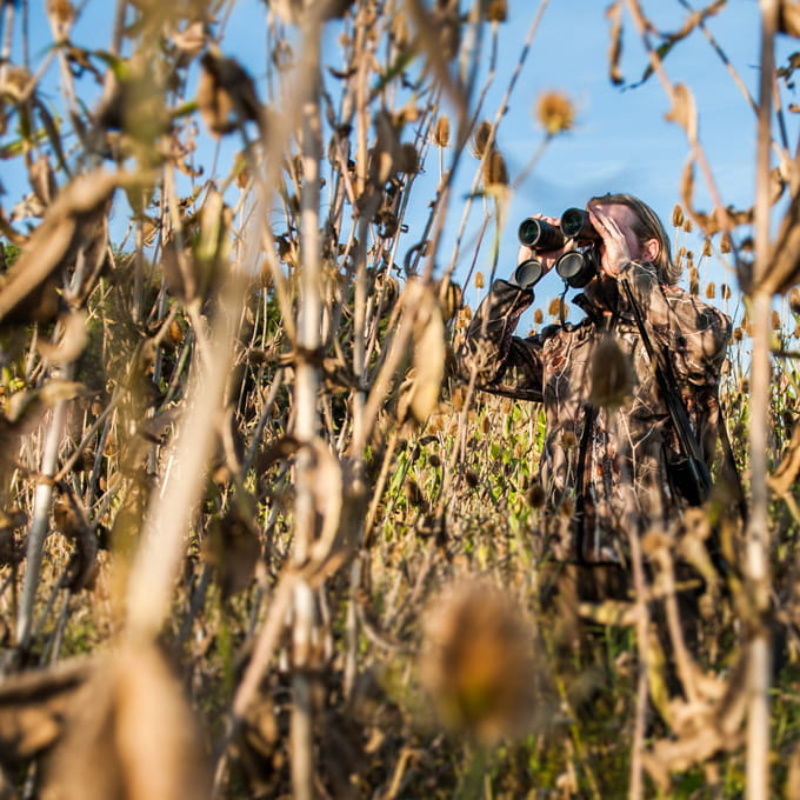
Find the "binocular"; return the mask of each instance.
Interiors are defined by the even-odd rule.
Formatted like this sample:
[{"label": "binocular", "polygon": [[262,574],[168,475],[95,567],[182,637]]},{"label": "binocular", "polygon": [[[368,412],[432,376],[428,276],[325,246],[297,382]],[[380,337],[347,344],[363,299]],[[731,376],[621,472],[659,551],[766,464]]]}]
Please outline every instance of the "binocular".
[{"label": "binocular", "polygon": [[[560,249],[571,239],[578,244],[578,248],[562,255],[555,264],[556,273],[573,288],[583,288],[599,271],[599,259],[594,245],[601,239],[591,223],[588,212],[579,208],[569,208],[562,215],[558,226],[533,218],[524,219],[518,230],[518,237],[521,244],[537,252],[547,252]],[[521,288],[530,288],[542,277],[543,269],[538,259],[532,258],[521,263],[515,271],[514,280]]]}]

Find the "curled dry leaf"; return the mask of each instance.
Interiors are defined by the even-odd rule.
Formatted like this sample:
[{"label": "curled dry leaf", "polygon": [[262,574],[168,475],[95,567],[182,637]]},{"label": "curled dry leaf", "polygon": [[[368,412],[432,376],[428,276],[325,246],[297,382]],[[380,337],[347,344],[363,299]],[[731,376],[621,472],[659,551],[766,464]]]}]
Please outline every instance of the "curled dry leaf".
[{"label": "curled dry leaf", "polygon": [[800,37],[800,3],[795,0],[780,0],[778,8],[778,15],[777,30],[782,33],[795,37]]},{"label": "curled dry leaf", "polygon": [[171,37],[172,43],[181,54],[183,64],[187,62],[199,54],[205,45],[207,40],[207,33],[205,24],[200,20],[196,20],[187,24],[183,30],[174,32]]},{"label": "curled dry leaf", "polygon": [[65,365],[76,361],[83,352],[88,341],[88,335],[86,326],[87,320],[87,313],[82,310],[76,310],[65,316],[62,321],[62,328],[58,341],[50,342],[43,340],[38,342],[38,349],[43,358],[53,364]]},{"label": "curled dry leaf", "polygon": [[612,84],[619,85],[625,81],[620,66],[620,61],[623,49],[622,40],[623,27],[622,24],[622,0],[617,0],[606,10],[606,16],[610,20],[611,26],[610,36],[611,40],[609,51],[609,74]]},{"label": "curled dry leaf", "polygon": [[800,472],[800,423],[794,429],[789,445],[773,475],[769,477],[768,482],[771,489],[778,495],[785,495],[790,492],[792,488],[796,486]]},{"label": "curled dry leaf", "polygon": [[315,517],[315,540],[311,549],[311,556],[314,561],[321,562],[327,559],[333,552],[341,521],[344,491],[342,469],[338,459],[328,443],[321,439],[317,439],[304,447],[310,458],[305,474],[305,479],[311,489],[314,501]]},{"label": "curled dry leaf", "polygon": [[209,771],[198,728],[183,694],[181,684],[161,651],[152,641],[121,642],[117,652],[97,664],[83,696],[69,717],[64,735],[47,766],[43,796],[51,800],[106,800],[125,797],[129,800],[172,800],[209,797]]},{"label": "curled dry leaf", "polygon": [[675,122],[683,128],[691,142],[697,141],[697,111],[693,95],[688,87],[683,84],[679,83],[674,85],[671,110],[665,115],[665,119]]},{"label": "curled dry leaf", "polygon": [[52,408],[59,402],[73,399],[84,394],[86,390],[83,384],[56,378],[52,378],[41,387],[36,389],[24,389],[12,394],[7,403],[7,420],[23,431],[27,429],[30,424],[38,420],[41,413],[46,410]]},{"label": "curled dry leaf", "polygon": [[245,500],[238,499],[222,518],[213,520],[207,537],[203,540],[201,554],[204,561],[215,569],[215,576],[223,598],[227,599],[248,587],[252,581],[261,552],[261,547],[254,513],[255,501],[249,497]]},{"label": "curled dry leaf", "polygon": [[764,271],[763,288],[771,294],[788,292],[792,287],[800,281],[800,193],[796,193],[793,197],[783,219],[775,242],[772,247],[768,268]]},{"label": "curled dry leaf", "polygon": [[197,103],[201,116],[212,135],[219,137],[234,130],[246,121],[254,121],[261,125],[263,113],[253,80],[243,67],[233,58],[225,58],[216,53],[207,52],[201,60],[201,72],[198,84]]},{"label": "curled dry leaf", "polygon": [[96,560],[99,547],[98,539],[89,522],[86,510],[70,488],[62,486],[54,503],[53,512],[54,523],[57,530],[74,544],[74,550],[60,584],[74,593],[93,584],[96,574]]},{"label": "curled dry leaf", "polygon": [[32,293],[40,289],[55,271],[64,265],[74,248],[81,243],[82,224],[104,208],[119,182],[118,175],[100,170],[77,178],[68,186],[63,189],[47,211],[44,220],[23,246],[22,251],[0,286],[0,320],[14,313]]},{"label": "curled dry leaf", "polygon": [[34,670],[5,678],[0,686],[0,762],[6,765],[18,763],[35,756],[54,745],[62,735],[66,718],[80,696],[81,691],[94,671],[94,663],[83,660],[62,663],[48,669]]}]

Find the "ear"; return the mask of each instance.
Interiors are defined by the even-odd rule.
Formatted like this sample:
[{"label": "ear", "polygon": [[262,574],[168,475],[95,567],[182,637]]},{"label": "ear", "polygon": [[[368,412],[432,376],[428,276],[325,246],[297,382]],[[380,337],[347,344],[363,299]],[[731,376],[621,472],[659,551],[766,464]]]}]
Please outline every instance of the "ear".
[{"label": "ear", "polygon": [[655,260],[658,256],[660,252],[660,245],[657,239],[652,238],[647,240],[643,243],[641,251],[642,259],[649,262],[655,262]]}]

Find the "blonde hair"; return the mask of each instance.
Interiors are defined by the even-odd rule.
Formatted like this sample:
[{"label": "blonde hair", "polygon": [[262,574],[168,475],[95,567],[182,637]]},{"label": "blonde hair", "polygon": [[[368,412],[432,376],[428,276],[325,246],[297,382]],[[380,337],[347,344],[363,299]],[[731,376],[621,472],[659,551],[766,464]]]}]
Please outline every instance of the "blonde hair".
[{"label": "blonde hair", "polygon": [[603,205],[622,205],[628,207],[634,213],[635,221],[632,227],[639,243],[643,246],[649,239],[654,239],[658,242],[659,250],[652,263],[657,268],[661,282],[672,286],[678,282],[681,272],[681,267],[672,261],[670,242],[664,226],[657,214],[651,207],[635,196],[623,193],[608,193],[591,198],[590,204]]}]

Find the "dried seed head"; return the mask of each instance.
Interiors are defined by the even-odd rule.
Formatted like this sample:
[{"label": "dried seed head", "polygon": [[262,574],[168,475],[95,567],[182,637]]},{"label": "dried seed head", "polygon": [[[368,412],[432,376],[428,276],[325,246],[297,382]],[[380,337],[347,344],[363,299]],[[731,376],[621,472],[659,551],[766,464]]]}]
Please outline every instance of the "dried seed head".
[{"label": "dried seed head", "polygon": [[702,254],[703,257],[710,257],[712,254],[712,249],[711,242],[709,238],[705,238],[703,245]]},{"label": "dried seed head", "polygon": [[605,336],[597,347],[593,356],[591,377],[592,385],[590,401],[595,406],[605,408],[617,408],[624,404],[633,387],[633,372],[630,356],[622,351],[616,339],[610,336]]},{"label": "dried seed head", "polygon": [[477,271],[474,278],[474,284],[476,289],[483,289],[485,285],[485,281],[483,273],[481,271]]},{"label": "dried seed head", "polygon": [[553,298],[550,303],[548,309],[548,314],[555,319],[559,319],[566,315],[566,306],[564,302],[561,298]]},{"label": "dried seed head", "polygon": [[538,325],[542,324],[544,317],[543,312],[541,308],[535,308],[533,318],[535,324]]},{"label": "dried seed head", "polygon": [[574,125],[575,109],[571,100],[563,93],[552,91],[540,95],[537,103],[535,115],[538,121],[545,130],[548,136],[553,136],[572,129]]},{"label": "dried seed head", "polygon": [[723,255],[731,252],[732,248],[730,237],[727,233],[723,233],[720,240],[720,251]]},{"label": "dried seed head", "polygon": [[483,121],[477,126],[473,136],[473,145],[474,155],[478,158],[483,158],[493,134],[493,124],[487,121]]},{"label": "dried seed head", "polygon": [[398,172],[409,174],[417,174],[420,170],[420,164],[419,155],[414,145],[410,143],[405,143],[400,146],[397,161],[395,166]]},{"label": "dried seed head", "polygon": [[683,230],[688,233],[690,233],[693,229],[693,225],[691,219],[687,218],[686,218],[683,224]]},{"label": "dried seed head", "polygon": [[490,22],[504,22],[507,20],[508,10],[508,4],[507,0],[488,0],[485,12],[486,20]]},{"label": "dried seed head", "polygon": [[672,218],[672,223],[675,228],[680,228],[683,224],[685,219],[684,214],[682,207],[678,204],[676,204],[673,209]]},{"label": "dried seed head", "polygon": [[789,307],[792,313],[800,315],[800,288],[794,287],[789,291],[788,299]]},{"label": "dried seed head", "polygon": [[434,127],[433,140],[435,145],[442,148],[448,146],[450,137],[450,125],[449,116],[443,115],[438,118],[435,128]]},{"label": "dried seed head", "polygon": [[510,596],[484,580],[472,580],[446,589],[430,606],[423,624],[424,639],[420,664],[421,684],[430,694],[441,721],[450,729],[467,733],[486,745],[496,743],[499,739],[524,733],[531,726],[536,666],[533,656],[533,632]]},{"label": "dried seed head", "polygon": [[716,287],[714,282],[710,282],[706,288],[706,299],[714,299],[716,295]]},{"label": "dried seed head", "polygon": [[540,481],[533,481],[527,490],[526,497],[528,502],[532,508],[540,508],[544,506],[546,498],[545,491]]},{"label": "dried seed head", "polygon": [[726,300],[730,299],[731,295],[731,290],[729,284],[723,283],[720,287],[720,292],[722,299]]},{"label": "dried seed head", "polygon": [[507,186],[509,182],[508,173],[505,160],[501,153],[497,149],[493,149],[489,154],[484,162],[483,175],[486,186]]}]

